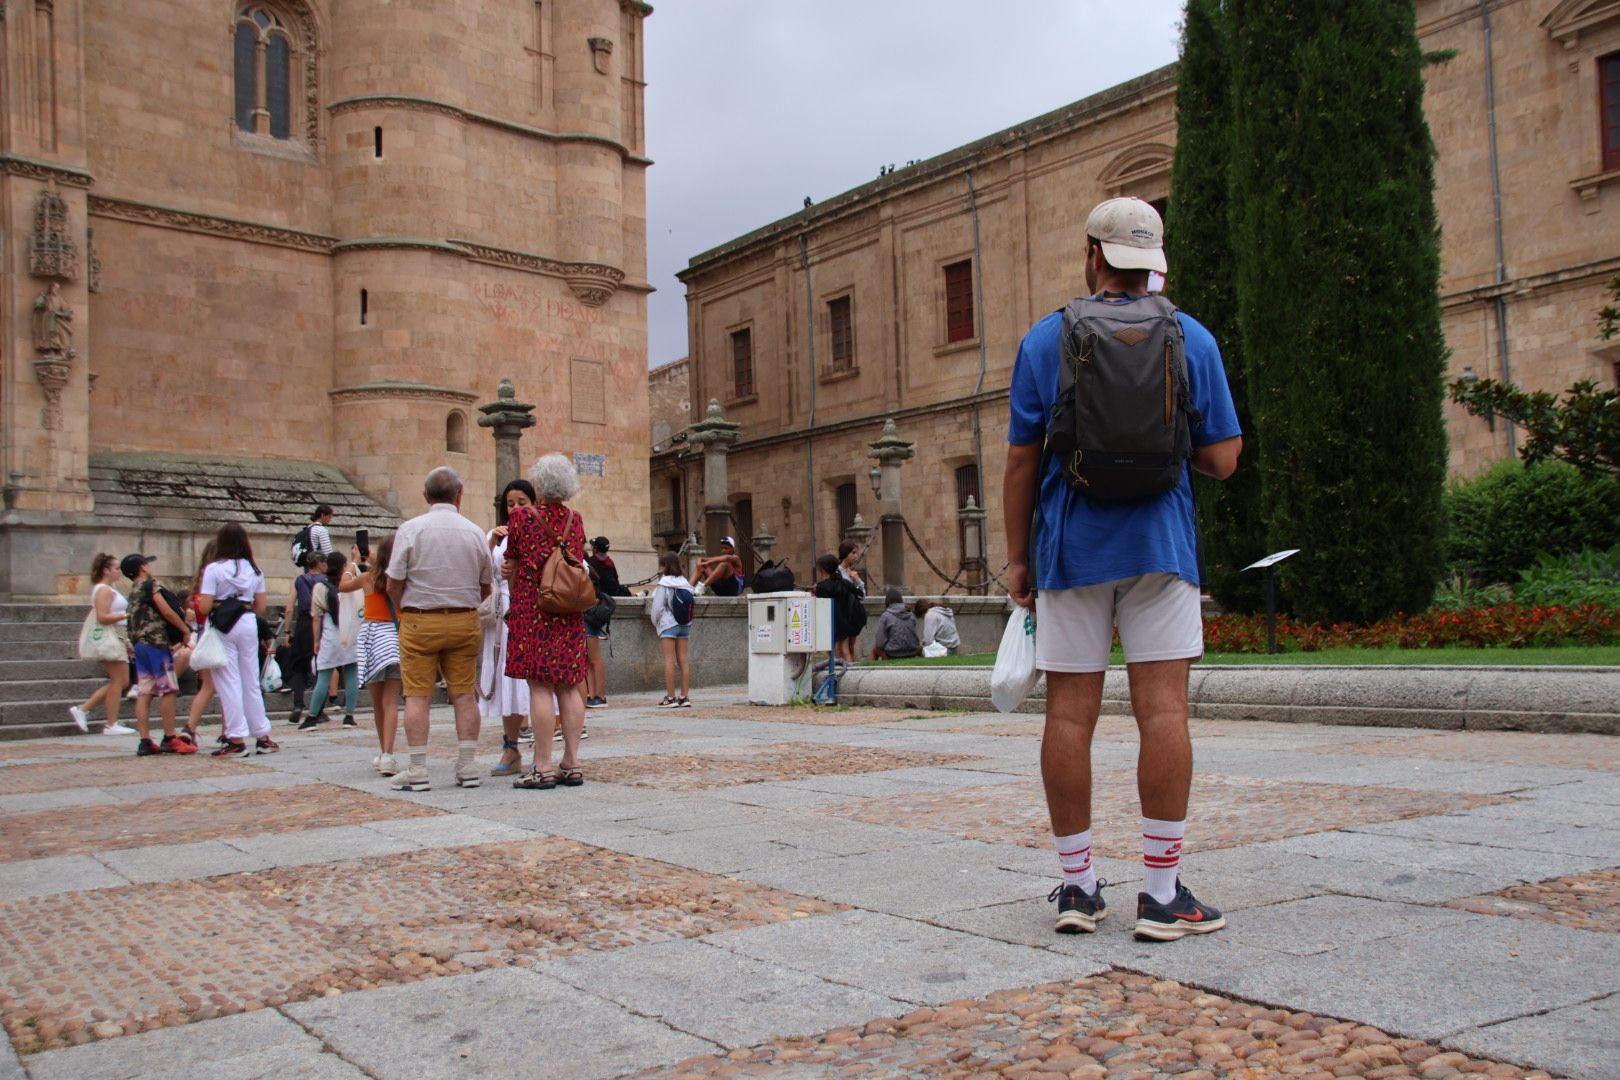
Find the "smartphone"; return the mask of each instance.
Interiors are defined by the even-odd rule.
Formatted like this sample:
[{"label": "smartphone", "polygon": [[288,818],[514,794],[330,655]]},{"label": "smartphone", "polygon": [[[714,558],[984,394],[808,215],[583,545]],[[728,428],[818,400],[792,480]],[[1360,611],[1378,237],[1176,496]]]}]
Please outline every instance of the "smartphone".
[{"label": "smartphone", "polygon": [[355,541],[356,547],[362,559],[366,558],[370,555],[369,546],[369,530],[364,528],[356,529],[355,536]]}]

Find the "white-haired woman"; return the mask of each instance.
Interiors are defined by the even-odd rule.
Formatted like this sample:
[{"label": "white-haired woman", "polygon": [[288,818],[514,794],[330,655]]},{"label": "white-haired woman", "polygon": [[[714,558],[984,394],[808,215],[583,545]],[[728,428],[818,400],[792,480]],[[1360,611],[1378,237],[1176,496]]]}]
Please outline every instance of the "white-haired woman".
[{"label": "white-haired woman", "polygon": [[[585,556],[586,533],[580,515],[565,505],[580,489],[574,464],[562,454],[552,453],[539,459],[528,474],[538,505],[511,509],[507,523],[505,560],[512,565],[505,674],[528,682],[530,697],[529,719],[534,733],[534,757],[531,770],[513,784],[516,788],[541,789],[582,784],[583,776],[577,760],[585,710],[581,690],[588,668],[583,614],[554,614],[543,611],[539,603],[540,574],[550,554],[560,545],[582,564]],[[552,767],[552,736],[560,713],[564,751],[558,767]]]}]

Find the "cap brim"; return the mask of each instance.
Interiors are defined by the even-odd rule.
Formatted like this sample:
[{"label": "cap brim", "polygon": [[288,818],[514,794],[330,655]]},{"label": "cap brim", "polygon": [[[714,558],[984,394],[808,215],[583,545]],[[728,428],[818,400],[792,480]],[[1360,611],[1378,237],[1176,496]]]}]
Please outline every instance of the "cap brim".
[{"label": "cap brim", "polygon": [[1110,242],[1099,242],[1105,259],[1110,266],[1122,270],[1143,270],[1156,271],[1162,274],[1167,274],[1167,265],[1162,248],[1142,248]]}]

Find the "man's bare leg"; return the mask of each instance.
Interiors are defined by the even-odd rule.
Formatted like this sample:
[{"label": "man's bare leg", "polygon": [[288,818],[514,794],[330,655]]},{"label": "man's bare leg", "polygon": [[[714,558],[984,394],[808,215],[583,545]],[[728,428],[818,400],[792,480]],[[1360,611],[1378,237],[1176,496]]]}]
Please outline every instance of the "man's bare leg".
[{"label": "man's bare leg", "polygon": [[1100,709],[1104,673],[1069,673],[1047,672],[1046,677],[1046,718],[1041,750],[1041,770],[1054,836],[1061,836],[1084,832],[1091,826],[1091,744]]},{"label": "man's bare leg", "polygon": [[1182,822],[1187,816],[1193,760],[1188,724],[1188,678],[1191,660],[1171,660],[1135,663],[1127,666],[1133,710],[1139,731],[1138,785],[1143,817]]}]

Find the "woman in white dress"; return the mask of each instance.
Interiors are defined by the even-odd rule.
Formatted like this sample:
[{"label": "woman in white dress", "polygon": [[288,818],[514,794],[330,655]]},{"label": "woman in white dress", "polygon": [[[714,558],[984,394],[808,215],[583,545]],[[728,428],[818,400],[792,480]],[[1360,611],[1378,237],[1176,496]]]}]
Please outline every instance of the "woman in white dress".
[{"label": "woman in white dress", "polygon": [[496,591],[490,600],[496,604],[493,623],[485,618],[477,694],[481,720],[501,719],[503,729],[501,761],[490,771],[492,776],[518,775],[522,773],[520,744],[529,716],[529,687],[525,680],[505,676],[507,636],[505,616],[510,606],[509,584],[501,577],[507,543],[507,522],[511,511],[522,506],[533,506],[536,501],[535,490],[527,480],[517,479],[508,483],[496,502],[497,525],[487,536],[495,573]]},{"label": "woman in white dress", "polygon": [[[92,564],[92,584],[91,599],[97,623],[118,636],[127,644],[126,617],[128,599],[111,584],[122,576],[118,557],[103,553],[96,556]],[[101,661],[109,681],[79,705],[70,707],[70,715],[80,731],[88,731],[89,713],[98,703],[105,707],[105,722],[101,733],[111,735],[135,733],[134,729],[119,723],[119,712],[129,680],[129,664],[127,658],[115,661]]]}]

